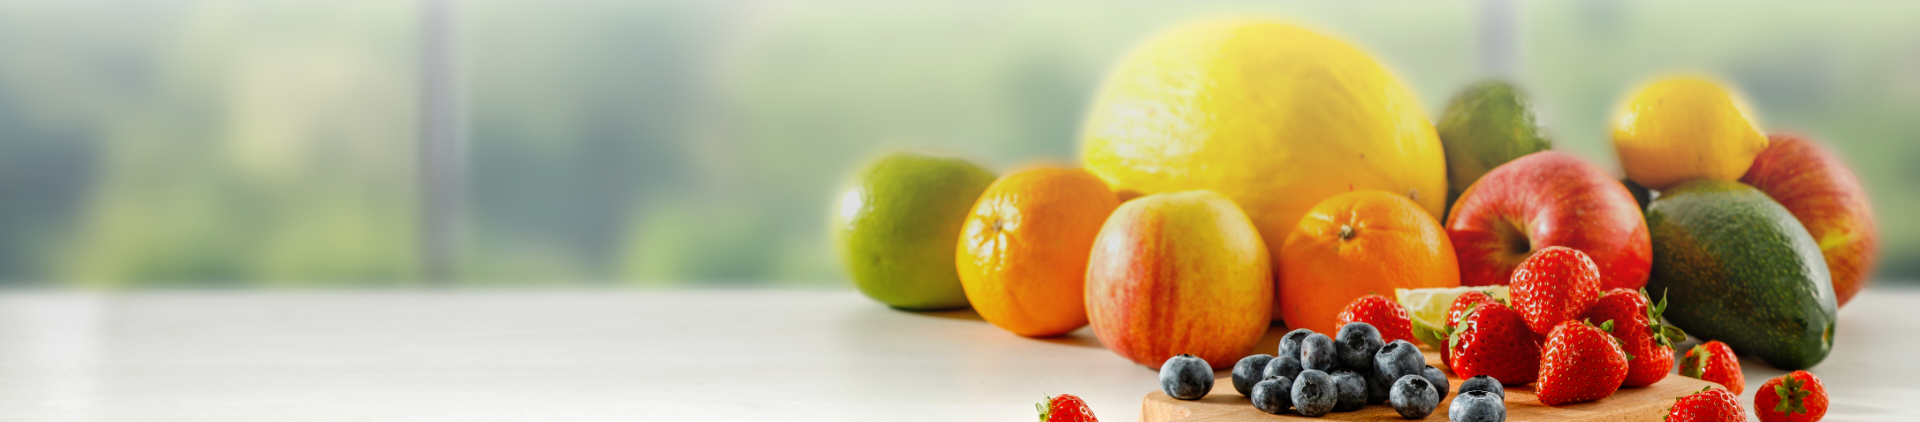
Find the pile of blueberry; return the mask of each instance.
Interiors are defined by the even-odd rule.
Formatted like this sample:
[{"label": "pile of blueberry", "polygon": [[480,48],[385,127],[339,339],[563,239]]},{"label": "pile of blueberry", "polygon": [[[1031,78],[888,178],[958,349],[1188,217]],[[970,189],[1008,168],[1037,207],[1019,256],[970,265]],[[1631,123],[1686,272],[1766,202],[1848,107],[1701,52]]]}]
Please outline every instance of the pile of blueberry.
[{"label": "pile of blueberry", "polygon": [[[1427,364],[1417,347],[1402,339],[1387,344],[1375,327],[1362,321],[1345,324],[1333,338],[1305,329],[1294,330],[1282,337],[1277,356],[1258,354],[1243,358],[1231,369],[1235,390],[1249,398],[1257,409],[1277,415],[1291,409],[1303,416],[1316,417],[1332,412],[1354,411],[1370,404],[1389,403],[1403,418],[1420,419],[1430,415],[1449,391],[1448,377],[1440,370]],[[1475,377],[1462,384],[1462,393],[1455,398],[1447,415],[1454,421],[1505,421],[1504,392],[1491,378]],[[1169,359],[1161,368],[1160,381],[1163,391],[1176,399],[1197,400],[1213,388],[1212,372],[1205,361],[1187,354]]]}]

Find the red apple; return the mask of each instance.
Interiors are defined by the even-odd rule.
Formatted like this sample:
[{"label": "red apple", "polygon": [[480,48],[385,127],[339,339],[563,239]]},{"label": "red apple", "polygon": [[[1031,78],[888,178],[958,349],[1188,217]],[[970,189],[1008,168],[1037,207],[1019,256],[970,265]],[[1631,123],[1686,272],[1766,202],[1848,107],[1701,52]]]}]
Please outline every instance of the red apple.
[{"label": "red apple", "polygon": [[1105,222],[1094,242],[1086,274],[1085,301],[1090,324],[1098,339],[1112,351],[1137,363],[1157,369],[1171,356],[1188,353],[1206,360],[1215,370],[1229,368],[1253,349],[1267,330],[1275,287],[1268,252],[1251,220],[1227,197],[1209,190],[1148,195],[1122,204]]},{"label": "red apple", "polygon": [[1601,291],[1617,288],[1639,289],[1646,284],[1651,264],[1651,247],[1648,228],[1635,200],[1625,186],[1593,165],[1554,151],[1544,151],[1521,157],[1495,168],[1466,189],[1449,214],[1446,229],[1457,253],[1463,286],[1507,285],[1515,268],[1535,251],[1555,245],[1579,250],[1589,256],[1601,272]]},{"label": "red apple", "polygon": [[1740,181],[1761,190],[1792,213],[1820,245],[1831,274],[1833,290],[1839,305],[1844,305],[1867,284],[1874,264],[1877,241],[1876,223],[1865,192],[1856,176],[1839,157],[1816,142],[1799,135],[1769,135],[1769,145],[1758,157]]}]

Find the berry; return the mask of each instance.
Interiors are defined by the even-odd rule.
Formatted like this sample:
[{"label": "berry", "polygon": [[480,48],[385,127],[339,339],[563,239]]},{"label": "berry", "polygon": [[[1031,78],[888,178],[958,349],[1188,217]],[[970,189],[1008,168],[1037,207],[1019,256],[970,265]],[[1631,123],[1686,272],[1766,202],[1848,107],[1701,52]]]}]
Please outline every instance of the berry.
[{"label": "berry", "polygon": [[1680,375],[1718,383],[1737,395],[1744,391],[1744,378],[1735,353],[1724,343],[1714,340],[1696,346],[1689,350],[1682,359],[1679,370]]},{"label": "berry", "polygon": [[1208,363],[1202,359],[1189,354],[1180,354],[1167,360],[1160,369],[1159,376],[1161,388],[1168,395],[1179,400],[1196,400],[1204,396],[1212,389],[1214,381],[1213,373]]},{"label": "berry", "polygon": [[1462,316],[1461,320],[1449,334],[1449,352],[1453,371],[1464,379],[1479,375],[1490,376],[1505,385],[1522,385],[1534,382],[1539,376],[1540,346],[1520,315],[1504,305],[1496,303],[1476,304]]},{"label": "berry", "polygon": [[1394,381],[1405,375],[1420,374],[1426,360],[1417,347],[1403,340],[1397,340],[1382,347],[1373,357],[1373,369],[1369,374],[1369,401],[1373,403],[1385,402],[1389,397],[1389,391]]},{"label": "berry", "polygon": [[1380,333],[1376,328],[1366,322],[1353,322],[1345,325],[1340,328],[1335,338],[1335,350],[1336,358],[1340,367],[1357,371],[1366,371],[1372,368],[1374,355],[1383,347],[1384,343]]},{"label": "berry", "polygon": [[1362,409],[1367,403],[1367,390],[1368,384],[1364,377],[1352,371],[1341,370],[1333,373],[1331,377],[1336,387],[1336,403],[1332,411],[1341,412],[1346,412]]},{"label": "berry", "polygon": [[1665,418],[1665,422],[1745,422],[1745,412],[1738,402],[1738,396],[1725,390],[1708,387],[1696,393],[1678,398]]},{"label": "berry", "polygon": [[1828,397],[1820,380],[1815,375],[1805,371],[1795,371],[1791,373],[1771,379],[1761,385],[1756,393],[1754,404],[1757,415],[1762,422],[1811,422],[1818,421],[1825,415],[1828,405]]},{"label": "berry", "polygon": [[1473,391],[1484,391],[1504,399],[1504,389],[1498,381],[1488,376],[1482,375],[1474,376],[1463,381],[1459,388],[1459,392],[1462,394]]},{"label": "berry", "polygon": [[1390,382],[1406,375],[1422,375],[1425,365],[1425,357],[1416,346],[1404,340],[1397,340],[1379,349],[1373,357],[1372,366],[1378,369],[1384,380]]},{"label": "berry", "polygon": [[1338,324],[1342,327],[1353,322],[1365,322],[1377,329],[1384,342],[1389,342],[1396,340],[1414,341],[1411,329],[1411,321],[1404,308],[1389,298],[1376,294],[1369,294],[1351,301],[1337,316]]},{"label": "berry", "polygon": [[1327,372],[1334,370],[1338,365],[1336,354],[1337,350],[1334,341],[1329,337],[1323,334],[1313,333],[1303,339],[1300,348],[1300,363],[1304,369],[1316,370]]},{"label": "berry", "polygon": [[1270,377],[1262,380],[1254,386],[1250,399],[1256,409],[1272,414],[1280,414],[1292,407],[1291,390],[1291,379],[1279,377]]},{"label": "berry", "polygon": [[1305,338],[1315,333],[1314,331],[1302,328],[1293,330],[1284,335],[1279,344],[1276,356],[1290,356],[1296,359],[1301,358],[1301,345]]},{"label": "berry", "polygon": [[1261,374],[1264,377],[1272,377],[1277,376],[1286,378],[1290,380],[1297,377],[1300,372],[1304,369],[1298,360],[1290,356],[1279,356],[1270,360]]},{"label": "berry", "polygon": [[1315,417],[1322,416],[1330,412],[1337,402],[1338,391],[1331,377],[1326,372],[1310,369],[1301,372],[1291,385],[1291,400],[1297,412],[1304,416]]},{"label": "berry", "polygon": [[1561,322],[1578,319],[1600,296],[1600,276],[1598,268],[1586,254],[1574,249],[1558,246],[1550,246],[1536,251],[1515,268],[1509,286],[1515,308],[1524,318],[1529,329],[1538,336],[1545,336]]},{"label": "berry", "polygon": [[1436,390],[1439,396],[1444,397],[1448,394],[1451,387],[1450,382],[1444,372],[1435,367],[1429,365],[1423,369],[1422,374]]},{"label": "berry", "polygon": [[[1453,399],[1447,415],[1450,422],[1504,422],[1507,415],[1506,408],[1504,404],[1504,397],[1485,390],[1464,390]],[[1493,383],[1496,389],[1499,384]],[[1491,378],[1485,378],[1490,382]]]},{"label": "berry", "polygon": [[1540,373],[1536,393],[1541,402],[1550,406],[1598,400],[1609,396],[1619,389],[1628,371],[1627,358],[1615,339],[1606,332],[1612,328],[1612,322],[1608,321],[1597,327],[1582,321],[1566,321],[1555,327],[1549,336],[1540,363]]},{"label": "berry", "polygon": [[[1458,296],[1450,306],[1446,319],[1442,328],[1444,332],[1452,332],[1459,321],[1466,312],[1479,305],[1502,303],[1481,291],[1468,291]],[[1435,345],[1442,350],[1440,354],[1445,365],[1452,369],[1451,355],[1448,351],[1448,344]]]},{"label": "berry", "polygon": [[1231,372],[1232,382],[1237,392],[1245,396],[1251,397],[1251,392],[1254,385],[1265,378],[1264,372],[1269,362],[1274,358],[1270,355],[1256,354],[1245,357],[1236,363]]},{"label": "berry", "polygon": [[1640,387],[1650,385],[1663,379],[1674,367],[1674,352],[1671,346],[1685,339],[1685,333],[1678,327],[1662,324],[1660,317],[1666,306],[1664,296],[1658,305],[1650,305],[1648,297],[1641,291],[1618,288],[1607,291],[1585,314],[1586,321],[1614,321],[1612,336],[1620,340],[1624,351],[1630,357],[1627,376],[1622,383],[1622,387]]},{"label": "berry", "polygon": [[1367,404],[1379,404],[1388,401],[1392,378],[1387,377],[1381,373],[1379,368],[1377,367],[1372,370],[1367,372],[1366,379]]},{"label": "berry", "polygon": [[1076,396],[1069,394],[1061,394],[1061,395],[1049,397],[1047,401],[1035,405],[1040,413],[1040,422],[1098,422],[1096,418],[1083,400]]},{"label": "berry", "polygon": [[1421,419],[1431,414],[1437,406],[1440,398],[1431,384],[1422,375],[1407,375],[1396,380],[1392,385],[1389,402],[1395,410],[1403,417],[1409,419]]}]

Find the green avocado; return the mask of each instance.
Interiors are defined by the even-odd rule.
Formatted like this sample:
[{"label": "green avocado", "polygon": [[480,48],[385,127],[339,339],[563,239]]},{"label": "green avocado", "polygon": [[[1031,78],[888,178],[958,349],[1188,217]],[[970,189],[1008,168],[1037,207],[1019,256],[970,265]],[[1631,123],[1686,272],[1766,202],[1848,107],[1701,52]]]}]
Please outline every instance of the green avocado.
[{"label": "green avocado", "polygon": [[1442,143],[1448,178],[1448,209],[1470,185],[1492,169],[1525,155],[1551,149],[1550,143],[1538,127],[1531,104],[1519,89],[1504,81],[1488,80],[1468,86],[1452,98],[1435,127]]},{"label": "green avocado", "polygon": [[957,273],[956,251],[962,224],[978,198],[996,178],[994,174],[966,160],[949,156],[908,152],[898,152],[878,158],[854,176],[851,185],[841,192],[831,228],[837,249],[856,287],[866,296],[893,307],[908,310],[929,310],[959,308],[969,305]]},{"label": "green avocado", "polygon": [[1664,317],[1694,337],[1725,342],[1741,355],[1755,358],[1782,370],[1808,369],[1823,360],[1831,349],[1837,309],[1829,272],[1817,243],[1793,215],[1759,190],[1737,182],[1703,178],[1665,190],[1647,206],[1646,219],[1652,239],[1653,266],[1647,288],[1648,292],[1666,292],[1670,301]]}]

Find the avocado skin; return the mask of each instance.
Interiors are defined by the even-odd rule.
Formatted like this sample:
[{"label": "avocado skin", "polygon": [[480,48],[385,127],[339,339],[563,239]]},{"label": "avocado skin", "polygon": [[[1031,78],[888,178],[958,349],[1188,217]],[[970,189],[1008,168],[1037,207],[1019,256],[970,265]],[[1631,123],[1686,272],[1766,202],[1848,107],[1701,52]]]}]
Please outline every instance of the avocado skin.
[{"label": "avocado skin", "polygon": [[1666,190],[1648,205],[1646,217],[1652,239],[1653,265],[1647,289],[1655,294],[1665,291],[1670,302],[1665,318],[1698,338],[1723,341],[1743,356],[1753,357],[1782,370],[1806,369],[1820,363],[1830,352],[1837,309],[1829,272],[1817,244],[1804,227],[1783,207],[1758,190],[1738,182],[1702,178]]}]

